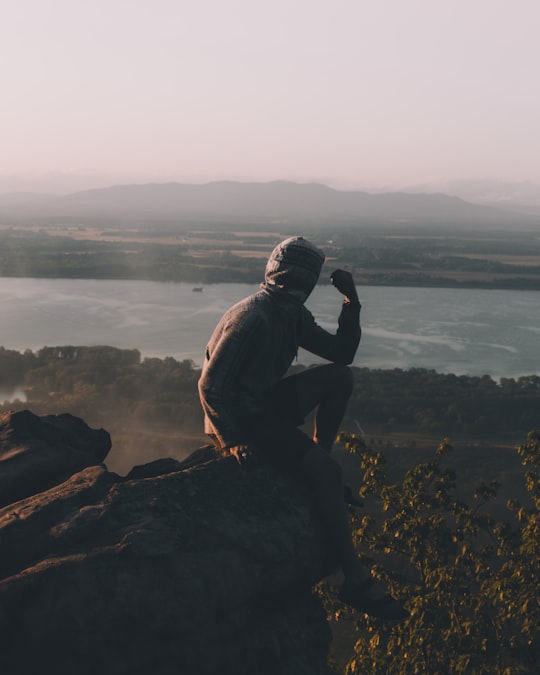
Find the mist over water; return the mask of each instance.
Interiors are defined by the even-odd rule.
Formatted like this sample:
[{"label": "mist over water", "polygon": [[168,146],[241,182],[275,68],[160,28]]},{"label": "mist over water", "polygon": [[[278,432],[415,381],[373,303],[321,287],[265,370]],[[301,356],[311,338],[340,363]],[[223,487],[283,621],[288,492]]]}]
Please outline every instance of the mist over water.
[{"label": "mist over water", "polygon": [[[205,346],[218,319],[229,306],[257,289],[257,285],[235,284],[207,285],[201,293],[194,293],[190,284],[131,281],[2,278],[0,282],[0,346],[21,351],[59,345],[104,345],[139,349],[143,356],[173,357],[179,360],[190,359],[201,365]],[[362,305],[363,338],[354,365],[375,368],[426,368],[459,374],[489,375],[495,378],[540,374],[538,347],[540,332],[540,292],[390,287],[365,287],[359,289]],[[322,326],[334,332],[342,298],[332,286],[318,286],[306,304]],[[297,363],[316,363],[321,360],[300,349]]]}]

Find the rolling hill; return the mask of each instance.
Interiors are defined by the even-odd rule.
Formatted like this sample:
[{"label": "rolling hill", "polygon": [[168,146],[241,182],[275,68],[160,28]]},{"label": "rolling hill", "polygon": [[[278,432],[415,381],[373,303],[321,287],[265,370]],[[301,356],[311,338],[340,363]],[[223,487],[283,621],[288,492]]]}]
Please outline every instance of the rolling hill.
[{"label": "rolling hill", "polygon": [[260,226],[276,224],[301,224],[322,225],[331,223],[348,225],[363,224],[453,225],[502,228],[511,225],[532,226],[537,222],[526,215],[468,202],[462,199],[442,194],[372,193],[353,191],[341,191],[319,184],[302,184],[283,181],[264,183],[214,182],[200,185],[172,183],[115,186],[63,195],[48,195],[32,193],[13,193],[0,195],[0,225],[29,223],[40,224],[74,223],[122,224],[167,223],[185,226],[214,225]]}]

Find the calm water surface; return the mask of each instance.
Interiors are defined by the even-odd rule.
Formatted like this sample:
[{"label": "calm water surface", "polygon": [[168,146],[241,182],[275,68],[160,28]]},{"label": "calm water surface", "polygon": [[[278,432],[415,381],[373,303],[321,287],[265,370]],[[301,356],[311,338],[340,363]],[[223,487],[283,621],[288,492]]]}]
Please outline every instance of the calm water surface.
[{"label": "calm water surface", "polygon": [[[80,280],[52,280],[21,278],[0,278],[0,346],[21,351],[59,345],[106,345],[139,349],[144,356],[171,356],[201,364],[204,347],[218,319],[231,304],[257,289],[257,285],[221,284],[206,286],[202,293],[192,292],[192,285],[141,281]],[[354,365],[376,368],[418,367],[459,374],[490,375],[495,378],[540,374],[538,351],[540,336],[540,292],[388,287],[361,287],[363,337]],[[307,304],[321,326],[334,331],[342,297],[330,286],[322,286],[315,289]],[[317,357],[299,351],[299,363],[318,363]]]}]

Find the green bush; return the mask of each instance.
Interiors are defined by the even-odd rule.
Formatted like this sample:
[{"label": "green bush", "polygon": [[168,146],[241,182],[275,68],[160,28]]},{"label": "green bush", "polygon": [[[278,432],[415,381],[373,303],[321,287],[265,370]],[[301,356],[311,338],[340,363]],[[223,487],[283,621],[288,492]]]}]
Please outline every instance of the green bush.
[{"label": "green bush", "polygon": [[392,594],[404,601],[411,617],[399,626],[333,607],[338,619],[354,617],[360,636],[346,670],[346,675],[389,674],[396,675],[450,673],[513,675],[538,672],[540,654],[540,432],[534,431],[518,449],[523,466],[528,498],[526,505],[512,499],[507,503],[507,520],[495,520],[488,511],[499,486],[495,483],[479,485],[469,506],[456,498],[456,476],[454,470],[445,467],[445,457],[453,451],[447,438],[443,440],[432,460],[410,469],[400,484],[390,484],[386,482],[384,457],[380,453],[369,450],[362,440],[351,434],[343,438],[351,452],[358,453],[363,473],[363,486],[360,493],[368,502],[377,501],[372,513],[351,516],[355,539],[376,576],[387,583]]}]

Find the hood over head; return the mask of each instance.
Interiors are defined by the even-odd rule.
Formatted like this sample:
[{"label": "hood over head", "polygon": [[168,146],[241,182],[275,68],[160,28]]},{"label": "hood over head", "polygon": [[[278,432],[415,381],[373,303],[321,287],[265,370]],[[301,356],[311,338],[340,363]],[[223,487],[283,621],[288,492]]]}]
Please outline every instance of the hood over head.
[{"label": "hood over head", "polygon": [[303,303],[312,291],[318,280],[325,257],[323,251],[303,237],[290,237],[276,246],[269,257],[265,272],[265,282],[262,286],[270,291],[279,290],[288,293]]}]

